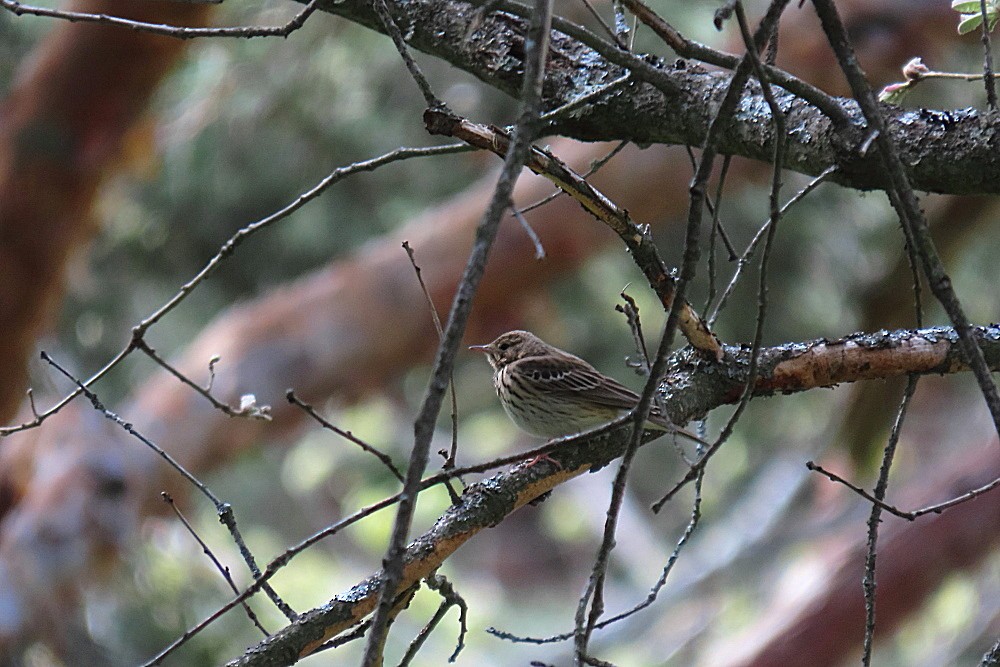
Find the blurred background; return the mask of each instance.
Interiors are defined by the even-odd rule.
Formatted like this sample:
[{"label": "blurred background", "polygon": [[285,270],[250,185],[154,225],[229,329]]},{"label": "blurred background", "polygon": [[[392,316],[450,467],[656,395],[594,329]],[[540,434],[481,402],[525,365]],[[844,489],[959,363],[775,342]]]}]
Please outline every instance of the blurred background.
[{"label": "blurred background", "polygon": [[[8,395],[22,396],[29,385],[41,410],[73,387],[36,358],[43,348],[83,378],[96,372],[129,342],[132,327],[172,297],[237,230],[289,203],[335,168],[404,146],[434,145],[420,121],[424,104],[388,38],[320,12],[288,39],[179,41],[0,12],[0,250],[8,263],[7,297],[7,337],[24,329],[20,342],[2,344]],[[347,179],[243,245],[189,298],[148,332],[147,342],[200,384],[209,381],[209,359],[218,354],[213,391],[234,406],[249,392],[275,412],[271,423],[229,419],[142,355],[133,355],[94,387],[102,401],[183,462],[233,508],[260,563],[336,520],[397,491],[397,483],[380,464],[288,407],[283,392],[292,387],[329,419],[405,464],[437,337],[401,242],[408,240],[443,317],[500,164],[492,155],[470,153],[407,161]],[[870,488],[902,391],[897,381],[755,400],[708,471],[701,523],[654,606],[595,635],[594,653],[619,665],[844,664],[858,660],[864,619],[860,585],[868,507],[805,469],[812,459]],[[0,439],[0,665],[132,664],[145,660],[232,596],[200,548],[158,499],[166,488],[241,585],[250,580],[212,507],[144,447],[79,400],[41,427]],[[634,352],[629,326],[615,308],[624,287],[637,300],[653,348],[665,318],[616,237],[562,197],[526,215],[546,251],[540,260],[516,219],[505,219],[466,340],[480,344],[511,328],[527,328],[637,389],[644,382],[625,362]],[[465,545],[440,569],[469,603],[469,632],[458,665],[570,664],[571,646],[516,644],[490,637],[486,627],[539,637],[568,631],[601,536],[613,467],[569,483]],[[772,258],[766,345],[914,325],[902,235],[884,195],[823,185],[783,219]],[[1000,518],[995,495],[913,524],[885,518],[880,559],[876,665],[976,664],[1000,633],[1000,559],[994,549]],[[888,497],[905,509],[950,497],[998,476],[995,432],[972,377],[923,378],[906,422]],[[893,83],[907,59],[921,55],[933,69],[977,72],[983,59],[978,37],[956,35],[957,16],[944,0],[839,2],[873,87]],[[644,600],[690,518],[691,496],[681,496],[656,516],[647,509],[685,469],[666,440],[639,452],[611,566],[606,608],[612,615]],[[628,147],[603,167],[592,182],[652,229],[667,264],[679,263],[691,160],[683,147]],[[996,203],[993,199],[927,196],[923,203],[969,317],[978,324],[997,321]],[[322,604],[378,569],[394,516],[380,513],[298,557],[272,583],[300,611]],[[462,353],[454,375],[460,415],[458,464],[466,465],[540,444],[517,431],[501,411],[483,358]],[[224,3],[217,7],[161,3],[132,7],[108,1],[78,7],[184,24],[281,25],[301,7],[292,2]],[[809,5],[787,10],[778,64],[837,95],[846,92]],[[770,166],[735,158],[719,208],[735,247],[742,250],[766,218]],[[456,112],[479,122],[512,123],[516,103],[444,62],[418,55],[436,91]],[[233,611],[172,658],[172,664],[219,665],[261,638],[243,614]],[[655,8],[689,37],[736,51],[734,34],[711,29],[714,2],[658,1]],[[714,329],[728,343],[750,342],[756,304],[756,269],[748,271]],[[927,82],[905,104],[943,109],[985,105],[982,84]],[[387,659],[393,663],[439,603],[426,589],[393,625]],[[454,649],[457,625],[453,610],[415,662],[442,665]],[[551,138],[550,147],[580,171],[615,148]],[[39,134],[58,147],[25,157],[10,147],[15,131],[42,118]],[[429,527],[450,501],[439,489],[421,495],[415,532]],[[551,186],[526,174],[515,197],[522,207],[547,195]],[[303,664],[355,664],[362,648],[357,642]],[[703,264],[690,300],[701,311],[713,289]],[[270,631],[285,625],[279,613],[261,598],[253,605]],[[579,3],[564,2],[558,12],[582,23],[593,22]],[[674,57],[642,29],[635,48]],[[735,268],[720,245],[715,252],[722,286]],[[449,443],[451,425],[443,414],[433,452]],[[785,200],[809,180],[787,173]],[[726,421],[726,408],[707,419],[710,434]],[[7,422],[31,420],[30,407],[22,404]],[[927,324],[946,324],[938,308],[928,307]]]}]

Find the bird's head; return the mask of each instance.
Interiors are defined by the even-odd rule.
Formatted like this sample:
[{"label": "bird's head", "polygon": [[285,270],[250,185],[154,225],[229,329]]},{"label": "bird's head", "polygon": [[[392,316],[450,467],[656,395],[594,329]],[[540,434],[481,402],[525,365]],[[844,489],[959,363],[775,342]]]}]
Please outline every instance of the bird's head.
[{"label": "bird's head", "polygon": [[549,352],[552,348],[532,333],[521,330],[515,330],[503,334],[487,345],[472,345],[469,349],[484,352],[490,364],[496,372],[511,363],[524,358],[543,355]]}]

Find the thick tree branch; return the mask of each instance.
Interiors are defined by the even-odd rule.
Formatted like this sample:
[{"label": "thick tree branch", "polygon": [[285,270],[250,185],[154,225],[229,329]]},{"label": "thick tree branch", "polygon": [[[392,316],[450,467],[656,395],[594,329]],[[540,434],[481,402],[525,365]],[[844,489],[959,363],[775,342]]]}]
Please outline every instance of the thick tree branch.
[{"label": "thick tree branch", "polygon": [[[754,392],[756,396],[793,393],[810,389],[866,380],[884,379],[909,374],[949,374],[969,370],[960,348],[958,335],[951,326],[920,329],[855,333],[838,339],[786,344],[762,349]],[[701,418],[715,407],[736,402],[745,381],[745,373],[750,361],[748,345],[737,348],[728,348],[724,364],[708,366],[687,348],[676,353],[661,388],[671,418],[680,425]],[[1000,369],[1000,324],[974,328],[974,336],[981,346],[991,369]]]},{"label": "thick tree branch", "polygon": [[[729,73],[709,71],[696,63],[682,60],[667,64],[651,55],[639,58],[629,55],[634,83],[617,89],[572,115],[552,122],[548,131],[584,140],[629,140],[639,143],[702,145],[710,117],[726,89]],[[996,151],[997,133],[991,117],[972,109],[945,111],[906,110],[888,106],[883,109],[887,127],[917,190],[962,194],[1000,193],[1000,151]],[[524,20],[507,12],[490,12],[474,25],[478,5],[460,0],[408,0],[391,4],[392,15],[413,48],[442,59],[515,97],[524,69]],[[863,118],[854,100],[838,99],[843,111],[858,124],[839,131],[815,106],[777,87],[774,94],[788,121],[786,168],[815,176],[831,165],[839,167],[831,180],[862,190],[886,188],[890,185],[877,154],[858,154]],[[544,89],[545,108],[554,109],[621,77],[627,71],[579,40],[554,30]],[[757,84],[750,84],[728,130],[719,142],[718,152],[770,162],[774,154],[770,112]],[[381,24],[366,0],[321,0],[320,9],[381,31]]]},{"label": "thick tree branch", "polygon": [[[951,327],[855,334],[838,340],[819,340],[761,349],[754,395],[790,393],[851,382],[910,374],[951,373],[968,370],[959,348],[957,335]],[[401,588],[414,584],[434,571],[459,547],[483,529],[497,525],[512,512],[578,475],[604,466],[623,453],[630,437],[629,417],[597,431],[569,438],[551,455],[562,467],[543,462],[532,466],[519,466],[467,487],[460,505],[450,507],[432,528],[406,547]],[[374,607],[383,574],[378,572],[327,604],[301,615],[299,620],[265,640],[229,664],[234,666],[289,664],[309,654],[329,639],[359,623]],[[722,364],[707,360],[690,348],[675,353],[661,389],[673,421],[683,424],[719,406],[738,401],[746,380],[750,351],[747,347],[730,347]],[[1000,325],[976,328],[977,337],[992,368],[1000,368]]]}]

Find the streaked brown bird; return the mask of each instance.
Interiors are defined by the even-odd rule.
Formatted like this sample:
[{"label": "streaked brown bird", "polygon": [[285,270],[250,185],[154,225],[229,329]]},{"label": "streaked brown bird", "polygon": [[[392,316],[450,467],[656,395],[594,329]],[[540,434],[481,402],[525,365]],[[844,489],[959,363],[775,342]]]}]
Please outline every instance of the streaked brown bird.
[{"label": "streaked brown bird", "polygon": [[[578,433],[608,423],[632,410],[640,402],[637,394],[617,381],[601,373],[585,360],[546,343],[530,332],[515,330],[503,334],[488,345],[472,345],[469,349],[483,351],[494,371],[494,384],[504,409],[517,426],[530,434],[550,438]],[[677,427],[654,406],[645,427],[677,433],[701,442],[699,438]]]}]

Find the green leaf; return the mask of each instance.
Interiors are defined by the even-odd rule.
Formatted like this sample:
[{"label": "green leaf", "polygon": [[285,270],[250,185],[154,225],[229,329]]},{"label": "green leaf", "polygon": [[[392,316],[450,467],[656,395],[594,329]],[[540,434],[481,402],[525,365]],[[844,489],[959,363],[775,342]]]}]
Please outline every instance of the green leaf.
[{"label": "green leaf", "polygon": [[[979,0],[954,0],[951,4],[952,9],[962,14],[973,14],[980,13],[981,8]],[[991,3],[988,3],[988,8]]]},{"label": "green leaf", "polygon": [[879,93],[878,97],[879,101],[900,105],[912,86],[912,82],[901,82],[888,85]]},{"label": "green leaf", "polygon": [[975,30],[982,24],[982,18],[981,14],[963,14],[958,25],[958,34],[963,35]]}]

